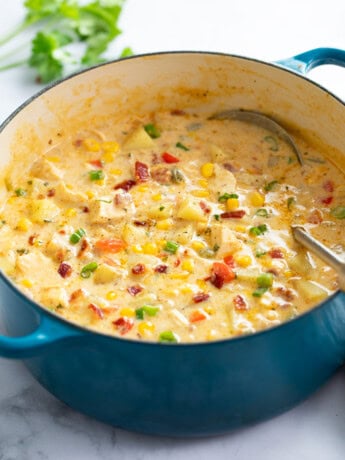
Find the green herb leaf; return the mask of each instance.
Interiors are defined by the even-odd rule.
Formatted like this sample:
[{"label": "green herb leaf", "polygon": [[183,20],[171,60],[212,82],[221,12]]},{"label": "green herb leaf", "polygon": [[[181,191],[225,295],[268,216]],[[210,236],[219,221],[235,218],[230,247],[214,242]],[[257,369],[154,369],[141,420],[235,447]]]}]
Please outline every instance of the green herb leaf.
[{"label": "green herb leaf", "polygon": [[159,337],[159,341],[165,343],[163,342],[170,343],[176,343],[179,341],[175,333],[170,330],[168,330],[161,333],[160,333]]},{"label": "green herb leaf", "polygon": [[22,197],[26,195],[27,194],[26,190],[22,189],[23,188],[19,188],[15,190],[15,193],[17,197]]},{"label": "green herb leaf", "polygon": [[273,190],[275,186],[279,183],[277,180],[274,180],[268,183],[264,186],[265,191],[269,191]]},{"label": "green herb leaf", "polygon": [[189,151],[190,149],[180,142],[177,142],[176,145],[176,147],[185,151]]},{"label": "green herb leaf", "polygon": [[256,257],[259,258],[267,254],[267,251],[259,250],[257,250],[255,254]]},{"label": "green herb leaf", "polygon": [[159,310],[159,307],[157,307],[149,305],[144,305],[144,306],[135,310],[137,320],[138,319],[144,319],[144,314],[148,314],[147,315],[152,317],[156,315]]},{"label": "green herb leaf", "polygon": [[261,297],[266,291],[267,293],[268,288],[262,287],[257,288],[252,294],[255,297]]},{"label": "green herb leaf", "polygon": [[151,138],[155,139],[160,137],[161,135],[161,134],[158,128],[153,124],[146,124],[144,127],[144,129]]},{"label": "green herb leaf", "polygon": [[253,227],[252,226],[249,230],[249,234],[257,236],[261,235],[267,231],[268,229],[266,224],[261,224],[261,225]]},{"label": "green herb leaf", "polygon": [[105,178],[103,170],[91,170],[93,171],[89,171],[89,177],[91,181],[101,180]]},{"label": "green herb leaf", "polygon": [[296,203],[296,199],[293,197],[289,197],[287,200],[287,208],[290,209],[291,209],[292,206]]}]

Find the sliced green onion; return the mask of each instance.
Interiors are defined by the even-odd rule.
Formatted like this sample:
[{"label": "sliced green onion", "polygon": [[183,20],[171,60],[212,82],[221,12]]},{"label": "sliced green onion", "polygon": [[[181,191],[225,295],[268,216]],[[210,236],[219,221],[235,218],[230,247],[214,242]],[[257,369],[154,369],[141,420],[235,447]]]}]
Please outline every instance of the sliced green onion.
[{"label": "sliced green onion", "polygon": [[279,149],[278,142],[276,138],[272,136],[266,136],[265,138],[264,136],[264,141],[266,141],[270,146],[270,150],[273,151],[278,151]]},{"label": "sliced green onion", "polygon": [[268,288],[267,288],[262,287],[258,288],[251,294],[255,297],[261,297],[266,291],[267,293]]},{"label": "sliced green onion", "polygon": [[89,171],[89,176],[90,180],[94,181],[104,179],[104,172],[101,170],[91,170],[93,171]]},{"label": "sliced green onion", "polygon": [[219,221],[220,219],[220,215],[218,214],[216,214],[213,216],[215,220]]},{"label": "sliced green onion", "polygon": [[159,341],[161,342],[174,343],[178,342],[178,339],[175,333],[170,330],[168,330],[163,332],[159,335]]},{"label": "sliced green onion", "polygon": [[15,190],[15,192],[16,196],[21,197],[26,195],[27,194],[26,190],[22,189],[23,188],[19,188]]},{"label": "sliced green onion", "polygon": [[154,124],[151,123],[144,126],[144,129],[149,136],[154,139],[159,138],[161,134],[159,130]]},{"label": "sliced green onion", "polygon": [[176,183],[183,182],[184,182],[185,179],[183,174],[179,169],[175,168],[174,167],[171,171],[172,177],[172,181]]},{"label": "sliced green onion", "polygon": [[238,199],[240,197],[237,194],[233,193],[230,194],[226,192],[225,193],[220,196],[219,195],[218,201],[224,203],[222,202],[226,202],[228,199],[232,198],[234,198]]},{"label": "sliced green onion", "polygon": [[274,180],[268,183],[264,186],[265,191],[269,191],[273,190],[273,189],[278,183],[278,181],[276,180]]},{"label": "sliced green onion", "polygon": [[257,251],[256,251],[255,255],[258,259],[259,258],[267,254],[267,251],[259,250]]},{"label": "sliced green onion", "polygon": [[265,208],[261,208],[256,211],[255,215],[262,217],[268,217],[268,212]]},{"label": "sliced green onion", "polygon": [[273,275],[270,273],[262,273],[257,277],[257,281],[256,279],[259,288],[268,288],[272,286],[273,282]]},{"label": "sliced green onion", "polygon": [[70,243],[73,244],[77,244],[86,234],[85,230],[81,228],[80,228],[74,232],[70,237]]},{"label": "sliced green onion", "polygon": [[331,210],[331,215],[336,218],[339,219],[344,219],[345,217],[345,206],[337,206]]},{"label": "sliced green onion", "polygon": [[[203,248],[198,252],[199,256],[204,258],[209,259],[214,258],[215,256],[216,251],[214,249],[208,248]],[[214,246],[218,246],[218,247],[217,251],[219,248],[219,246],[217,245]]]},{"label": "sliced green onion", "polygon": [[189,151],[190,149],[180,142],[177,142],[176,145],[176,147],[181,149],[185,151]]},{"label": "sliced green onion", "polygon": [[261,225],[253,227],[252,226],[249,230],[249,233],[252,235],[258,236],[261,235],[267,231],[268,229],[266,224],[261,224]]},{"label": "sliced green onion", "polygon": [[82,269],[80,274],[82,278],[88,278],[90,277],[92,272],[93,272],[98,268],[98,264],[95,262],[90,262],[89,264],[85,265]]},{"label": "sliced green onion", "polygon": [[290,209],[291,209],[292,206],[296,203],[296,199],[293,197],[289,197],[287,200],[287,208]]},{"label": "sliced green onion", "polygon": [[150,305],[145,305],[135,310],[137,320],[138,319],[144,319],[144,314],[148,314],[147,315],[152,317],[156,315],[159,310],[159,307],[155,307]]},{"label": "sliced green onion", "polygon": [[179,247],[179,244],[177,242],[171,241],[167,241],[167,242],[164,248],[163,249],[167,252],[172,253],[170,254],[175,254],[177,251]]}]

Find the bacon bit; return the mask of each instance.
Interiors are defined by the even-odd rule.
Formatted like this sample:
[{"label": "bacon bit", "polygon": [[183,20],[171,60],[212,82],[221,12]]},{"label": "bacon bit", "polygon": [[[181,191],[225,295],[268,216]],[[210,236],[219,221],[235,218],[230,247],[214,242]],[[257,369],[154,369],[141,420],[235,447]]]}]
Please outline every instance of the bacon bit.
[{"label": "bacon bit", "polygon": [[111,254],[117,253],[124,249],[126,247],[126,243],[122,240],[117,238],[110,238],[106,239],[102,239],[95,242],[95,247],[100,251],[104,252],[113,253]]},{"label": "bacon bit", "polygon": [[175,109],[171,110],[170,114],[174,116],[182,116],[186,114],[186,112],[180,109]]},{"label": "bacon bit", "polygon": [[272,248],[268,253],[271,258],[274,258],[279,259],[284,258],[284,255],[281,249],[279,248]]},{"label": "bacon bit", "polygon": [[200,208],[204,211],[205,214],[207,214],[211,212],[211,208],[203,201],[200,201],[199,204]]},{"label": "bacon bit", "polygon": [[323,220],[321,212],[317,209],[314,209],[309,215],[307,219],[308,223],[316,224],[320,224]]},{"label": "bacon bit", "polygon": [[141,292],[143,291],[143,287],[139,285],[135,285],[127,288],[127,291],[130,295],[135,296]]},{"label": "bacon bit", "polygon": [[243,210],[238,210],[234,211],[231,211],[225,212],[221,214],[220,215],[221,218],[239,218],[237,219],[244,217],[244,215],[247,213]]},{"label": "bacon bit", "polygon": [[290,302],[295,299],[295,295],[294,290],[283,287],[278,287],[276,290],[277,294],[285,300]]},{"label": "bacon bit", "polygon": [[90,211],[89,207],[85,206],[82,208],[82,212],[87,213],[91,212]]},{"label": "bacon bit", "polygon": [[171,164],[176,163],[180,161],[180,159],[167,152],[163,152],[165,153],[162,153],[162,158],[165,163]]},{"label": "bacon bit", "polygon": [[88,249],[89,245],[88,241],[84,238],[83,237],[81,244],[80,249],[77,256],[79,258],[81,258],[86,250]]},{"label": "bacon bit", "polygon": [[327,180],[323,185],[323,189],[328,192],[331,193],[334,191],[334,185],[333,181],[329,180]]},{"label": "bacon bit", "polygon": [[173,267],[178,267],[181,263],[181,261],[179,258],[175,260],[173,265],[175,266]]},{"label": "bacon bit", "polygon": [[78,139],[74,141],[73,144],[75,147],[80,147],[82,145],[83,141],[82,139]]},{"label": "bacon bit", "polygon": [[168,267],[169,266],[161,264],[163,265],[159,265],[154,268],[154,271],[157,273],[166,273],[168,268]]},{"label": "bacon bit", "polygon": [[331,204],[333,200],[333,196],[328,196],[330,197],[327,197],[323,199],[321,199],[321,202],[326,205],[327,205]]},{"label": "bacon bit", "polygon": [[123,335],[127,333],[133,326],[134,325],[134,321],[132,319],[128,318],[121,317],[115,321],[112,322],[112,325],[113,323],[118,331],[119,329],[120,334]]},{"label": "bacon bit", "polygon": [[142,221],[136,220],[132,223],[134,223],[134,225],[139,226],[147,226],[148,224],[148,222],[146,221]]},{"label": "bacon bit", "polygon": [[130,180],[126,180],[114,186],[114,190],[116,190],[121,189],[125,191],[129,191],[132,187],[136,185],[136,181],[134,180],[128,179]]},{"label": "bacon bit", "polygon": [[52,141],[53,143],[52,139],[49,139],[48,142],[49,145],[52,145]]},{"label": "bacon bit", "polygon": [[147,182],[150,178],[150,174],[148,166],[144,163],[137,161],[135,163],[135,179],[139,182]]},{"label": "bacon bit", "polygon": [[205,312],[198,310],[194,310],[190,315],[189,319],[191,323],[192,322],[196,322],[204,320],[207,318],[207,314]]},{"label": "bacon bit", "polygon": [[47,197],[54,197],[56,193],[55,189],[49,189],[47,192]]},{"label": "bacon bit", "polygon": [[159,157],[157,153],[153,153],[152,156],[151,164],[154,165],[160,164],[161,163],[161,159]]},{"label": "bacon bit", "polygon": [[69,277],[72,273],[72,267],[68,264],[64,262],[62,262],[59,267],[58,270],[59,275],[63,278]]},{"label": "bacon bit", "polygon": [[237,170],[232,164],[228,163],[224,163],[223,166],[224,168],[230,172],[236,172]]},{"label": "bacon bit", "polygon": [[229,266],[230,268],[234,268],[235,264],[235,261],[233,255],[229,254],[227,255],[223,258],[225,264]]},{"label": "bacon bit", "polygon": [[35,232],[34,234],[29,236],[28,241],[28,242],[30,245],[34,245],[35,242],[38,236],[37,232],[36,234]]},{"label": "bacon bit", "polygon": [[71,293],[69,301],[72,302],[79,298],[80,297],[85,295],[85,293],[83,289],[77,289]]},{"label": "bacon bit", "polygon": [[236,310],[241,311],[248,310],[248,305],[244,298],[240,295],[236,295],[233,299],[234,306]]},{"label": "bacon bit", "polygon": [[62,229],[58,231],[59,234],[64,235],[66,234],[66,231],[63,229]]},{"label": "bacon bit", "polygon": [[219,289],[226,283],[230,282],[235,278],[235,274],[231,269],[229,266],[224,263],[218,262],[214,262],[212,266],[211,273],[210,281],[213,285]]},{"label": "bacon bit", "polygon": [[100,169],[104,167],[104,164],[102,160],[98,159],[94,160],[92,160],[88,162],[90,164],[98,168],[100,168]]},{"label": "bacon bit", "polygon": [[203,292],[201,292],[194,295],[193,298],[194,303],[199,303],[208,300],[210,298],[210,294]]},{"label": "bacon bit", "polygon": [[94,312],[100,319],[104,319],[104,313],[102,309],[96,305],[92,303],[91,302],[88,306],[88,308]]},{"label": "bacon bit", "polygon": [[146,272],[146,268],[144,264],[140,263],[139,263],[132,267],[132,273],[135,275],[141,275],[145,273]]},{"label": "bacon bit", "polygon": [[124,207],[130,205],[133,201],[132,197],[129,192],[124,191],[122,191],[114,195],[114,205],[117,206],[122,206]]},{"label": "bacon bit", "polygon": [[167,168],[162,167],[157,169],[156,169],[151,173],[153,180],[161,184],[168,184],[170,183],[172,178],[172,174],[170,170]]},{"label": "bacon bit", "polygon": [[279,274],[278,270],[276,268],[272,268],[268,270],[265,272],[273,274],[274,276],[278,276]]}]

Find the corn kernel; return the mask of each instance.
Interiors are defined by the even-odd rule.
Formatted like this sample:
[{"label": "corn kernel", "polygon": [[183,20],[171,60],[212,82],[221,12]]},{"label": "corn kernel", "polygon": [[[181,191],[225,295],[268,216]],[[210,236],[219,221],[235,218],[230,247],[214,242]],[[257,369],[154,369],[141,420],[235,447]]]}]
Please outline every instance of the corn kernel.
[{"label": "corn kernel", "polygon": [[250,201],[253,206],[258,207],[263,206],[265,201],[265,197],[260,193],[256,191],[255,191],[250,194]]},{"label": "corn kernel", "polygon": [[61,161],[62,160],[58,157],[54,156],[46,156],[45,158],[49,161],[55,163],[57,163]]},{"label": "corn kernel", "polygon": [[154,201],[160,201],[162,199],[162,195],[159,193],[154,195],[153,194],[152,199]]},{"label": "corn kernel", "polygon": [[158,253],[158,249],[156,244],[154,243],[145,243],[142,247],[143,253],[146,254],[153,255],[157,255]]},{"label": "corn kernel", "polygon": [[114,154],[110,152],[107,152],[102,155],[102,159],[105,163],[109,163],[113,162],[115,158]]},{"label": "corn kernel", "polygon": [[173,221],[170,219],[164,219],[157,222],[156,227],[159,230],[167,230],[171,229],[173,225]]},{"label": "corn kernel", "polygon": [[206,289],[207,285],[206,281],[202,279],[197,279],[196,282],[199,288],[203,290]]},{"label": "corn kernel", "polygon": [[15,204],[18,198],[17,196],[13,196],[9,198],[8,197],[7,203],[10,204]]},{"label": "corn kernel", "polygon": [[159,239],[161,240],[157,240],[156,243],[158,247],[162,248],[166,246],[167,242],[167,240],[163,239]]},{"label": "corn kernel", "polygon": [[102,146],[103,151],[106,153],[114,153],[118,152],[119,148],[120,148],[119,144],[115,141],[104,141],[101,146]]},{"label": "corn kernel", "polygon": [[268,258],[260,258],[260,261],[261,265],[267,268],[271,268],[272,266],[272,260]]},{"label": "corn kernel", "polygon": [[293,276],[293,272],[290,270],[288,270],[284,272],[284,276],[287,278],[289,278]]},{"label": "corn kernel", "polygon": [[182,270],[185,270],[191,273],[193,273],[194,269],[194,261],[191,259],[188,258],[184,259],[181,265]]},{"label": "corn kernel", "polygon": [[71,184],[66,184],[66,188],[70,190],[73,190],[73,185]]},{"label": "corn kernel", "polygon": [[208,178],[212,176],[214,171],[214,164],[212,163],[206,163],[202,165],[201,170],[201,174],[204,176],[202,177]]},{"label": "corn kernel", "polygon": [[246,231],[246,227],[242,225],[236,225],[234,228],[234,230],[241,233],[245,233]]},{"label": "corn kernel", "polygon": [[192,248],[196,251],[199,251],[205,248],[206,246],[206,244],[200,241],[196,240],[191,242],[193,243],[191,244]]},{"label": "corn kernel", "polygon": [[208,190],[193,190],[189,193],[195,197],[201,197],[199,198],[209,197],[210,194]]},{"label": "corn kernel", "polygon": [[190,285],[183,285],[185,286],[181,287],[180,292],[184,294],[189,294],[194,292],[192,288],[191,289]]},{"label": "corn kernel", "polygon": [[108,291],[106,295],[106,299],[109,300],[113,300],[117,297],[117,293],[114,291]]},{"label": "corn kernel", "polygon": [[21,284],[25,287],[30,288],[34,285],[33,284],[30,280],[26,279],[23,279],[21,282]]},{"label": "corn kernel", "polygon": [[205,179],[201,179],[197,181],[199,182],[198,183],[200,187],[204,188],[208,188],[209,184],[209,182]]},{"label": "corn kernel", "polygon": [[211,329],[206,336],[206,340],[211,341],[211,340],[215,340],[217,337],[217,331],[213,329]]},{"label": "corn kernel", "polygon": [[72,208],[70,208],[65,211],[65,215],[68,217],[72,217],[76,215],[77,213],[76,209]]},{"label": "corn kernel", "polygon": [[90,200],[91,199],[94,198],[95,195],[94,192],[90,191],[86,191],[86,194]]},{"label": "corn kernel", "polygon": [[204,310],[207,314],[211,315],[215,314],[215,308],[211,306],[206,306],[205,308],[204,306]]},{"label": "corn kernel", "polygon": [[21,218],[18,222],[16,228],[21,231],[28,231],[32,225],[32,222],[27,218]]},{"label": "corn kernel", "polygon": [[149,321],[142,321],[138,326],[138,331],[141,335],[146,336],[151,336],[152,334],[155,330],[155,325]]},{"label": "corn kernel", "polygon": [[226,202],[226,207],[228,211],[236,210],[239,206],[239,200],[236,198],[229,198]]},{"label": "corn kernel", "polygon": [[105,180],[103,179],[99,179],[101,180],[97,180],[93,181],[93,183],[99,186],[103,186],[105,182]]},{"label": "corn kernel", "polygon": [[251,265],[252,261],[251,257],[246,255],[242,255],[244,256],[235,257],[235,260],[238,265],[242,267],[249,267],[247,266]]},{"label": "corn kernel", "polygon": [[171,278],[169,279],[182,279],[180,280],[187,279],[189,277],[189,273],[185,273],[181,272],[179,273],[172,273],[169,275],[167,275]]},{"label": "corn kernel", "polygon": [[91,138],[88,138],[83,140],[83,145],[88,151],[97,152],[100,150],[100,144],[96,140]]},{"label": "corn kernel", "polygon": [[131,249],[131,251],[137,254],[139,254],[143,253],[143,250],[141,246],[137,244],[136,245],[132,245],[130,249]]},{"label": "corn kernel", "polygon": [[136,190],[139,192],[145,192],[149,190],[149,186],[147,185],[146,185],[142,184],[144,185],[140,185],[136,187]]},{"label": "corn kernel", "polygon": [[121,175],[123,171],[121,169],[115,168],[113,169],[111,169],[110,172],[112,175]]},{"label": "corn kernel", "polygon": [[120,310],[120,315],[123,316],[129,317],[133,317],[135,316],[135,312],[134,308],[125,307]]},{"label": "corn kernel", "polygon": [[39,247],[43,245],[43,241],[35,238],[34,241],[33,245],[36,247]]}]

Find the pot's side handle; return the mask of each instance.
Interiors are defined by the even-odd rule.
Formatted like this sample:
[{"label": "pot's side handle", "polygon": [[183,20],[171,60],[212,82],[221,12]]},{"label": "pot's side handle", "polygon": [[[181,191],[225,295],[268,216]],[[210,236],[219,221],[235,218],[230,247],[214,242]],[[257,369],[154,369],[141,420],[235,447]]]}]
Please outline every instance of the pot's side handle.
[{"label": "pot's side handle", "polygon": [[73,339],[84,336],[86,333],[63,324],[56,321],[53,321],[46,317],[42,317],[40,323],[35,331],[28,335],[17,337],[9,337],[0,335],[0,356],[2,357],[14,359],[23,359],[43,354],[45,350],[58,342]]},{"label": "pot's side handle", "polygon": [[275,61],[276,65],[277,64],[288,68],[304,75],[309,71],[315,67],[326,64],[332,64],[340,66],[345,67],[345,50],[343,50],[332,48],[316,48],[286,59]]}]

